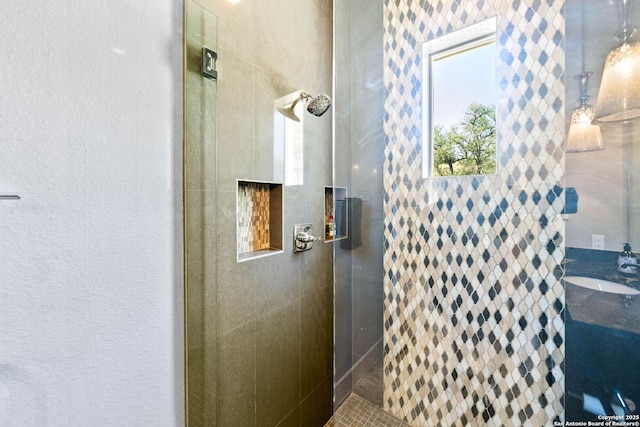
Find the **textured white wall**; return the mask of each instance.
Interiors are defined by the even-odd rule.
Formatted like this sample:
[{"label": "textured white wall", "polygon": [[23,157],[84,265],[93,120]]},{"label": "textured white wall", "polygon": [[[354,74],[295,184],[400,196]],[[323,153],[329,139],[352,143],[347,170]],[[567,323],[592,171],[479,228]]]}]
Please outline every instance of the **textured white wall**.
[{"label": "textured white wall", "polygon": [[183,357],[181,177],[181,46],[182,2],[178,0],[122,0],[89,2],[82,0],[3,0],[2,7],[0,78],[0,193],[21,193],[21,201],[0,201],[0,426],[171,426],[183,424]]}]

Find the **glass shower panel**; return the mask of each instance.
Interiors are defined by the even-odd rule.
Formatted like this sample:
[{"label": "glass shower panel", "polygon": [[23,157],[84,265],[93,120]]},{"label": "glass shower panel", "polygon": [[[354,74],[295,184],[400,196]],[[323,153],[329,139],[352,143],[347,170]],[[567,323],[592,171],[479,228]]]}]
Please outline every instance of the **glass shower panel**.
[{"label": "glass shower panel", "polygon": [[[351,124],[348,118],[351,102],[350,90],[351,72],[350,64],[351,48],[350,39],[351,35],[349,2],[334,1],[334,62],[335,66],[334,85],[334,124],[333,185],[350,188],[350,166],[351,162],[349,144],[351,129]],[[334,404],[334,410],[347,398],[352,388],[352,337],[351,252],[341,251],[335,241],[334,246],[333,294],[334,300],[334,382],[333,386]]]},{"label": "glass shower panel", "polygon": [[[640,165],[640,122],[619,122],[599,123],[604,149],[574,152],[567,145],[565,201],[566,240],[565,277],[566,300],[565,359],[566,421],[630,421],[632,425],[640,419],[640,371],[636,368],[640,362],[640,306],[637,259],[633,252],[640,250],[637,195],[639,188],[638,172]],[[583,0],[567,0],[566,5],[566,130],[568,134],[573,111],[583,103],[594,105],[598,118],[598,99],[612,96],[603,89],[602,76],[608,53],[622,43],[614,37],[623,24],[617,9],[623,2],[591,2]],[[581,89],[572,78],[582,73],[592,73],[587,90]]]},{"label": "glass shower panel", "polygon": [[383,175],[382,171],[384,156],[382,61],[382,2],[375,7],[366,1],[334,1],[334,62],[335,66],[334,85],[334,189],[344,189],[335,193],[335,205],[343,209],[346,225],[346,234],[333,241],[334,249],[334,407],[339,407],[352,392],[382,408],[383,391],[382,376],[383,294]]},{"label": "glass shower panel", "polygon": [[215,53],[217,44],[217,18],[193,0],[185,3],[184,66],[184,220],[185,282],[186,414],[187,426],[216,426],[216,380],[217,376],[216,331],[216,248],[214,236],[216,228],[216,153],[215,146],[217,107],[217,80],[203,76],[203,69],[214,68],[211,52],[203,51],[204,46]]}]

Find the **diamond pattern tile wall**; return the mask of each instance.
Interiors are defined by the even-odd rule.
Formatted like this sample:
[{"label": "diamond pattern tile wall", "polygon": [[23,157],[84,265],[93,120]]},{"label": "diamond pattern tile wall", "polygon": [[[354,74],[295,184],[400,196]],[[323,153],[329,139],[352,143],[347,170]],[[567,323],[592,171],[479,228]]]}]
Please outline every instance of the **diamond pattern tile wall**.
[{"label": "diamond pattern tile wall", "polygon": [[[385,410],[415,426],[518,425],[544,426],[563,419],[564,302],[561,261],[564,255],[561,187],[564,171],[562,144],[564,136],[564,17],[563,2],[552,1],[462,0],[385,0],[384,24],[385,142]],[[497,105],[499,144],[499,172],[496,176],[422,179],[422,119],[421,43],[492,16],[498,16],[499,76],[499,97]]]}]

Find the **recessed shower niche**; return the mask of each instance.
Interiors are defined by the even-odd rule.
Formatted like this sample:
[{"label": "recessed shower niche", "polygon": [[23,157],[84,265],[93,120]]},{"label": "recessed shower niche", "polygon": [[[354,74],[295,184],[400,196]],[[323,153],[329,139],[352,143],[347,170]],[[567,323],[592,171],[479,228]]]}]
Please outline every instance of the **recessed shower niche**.
[{"label": "recessed shower niche", "polygon": [[238,180],[237,189],[237,262],[239,262],[283,252],[283,197],[282,184],[278,183],[253,181]]},{"label": "recessed shower niche", "polygon": [[347,194],[347,189],[343,187],[337,187],[325,186],[324,194],[325,206],[325,242],[330,242],[334,240],[339,240],[347,237],[347,218],[348,212],[347,205],[348,201]]}]

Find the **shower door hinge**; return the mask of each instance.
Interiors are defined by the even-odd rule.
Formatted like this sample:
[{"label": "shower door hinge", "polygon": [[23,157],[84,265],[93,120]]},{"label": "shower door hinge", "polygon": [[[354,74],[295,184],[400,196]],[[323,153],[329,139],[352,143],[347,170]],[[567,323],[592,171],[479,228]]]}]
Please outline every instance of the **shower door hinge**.
[{"label": "shower door hinge", "polygon": [[217,80],[217,72],[216,67],[217,57],[217,53],[206,47],[202,47],[202,75],[207,78]]}]

